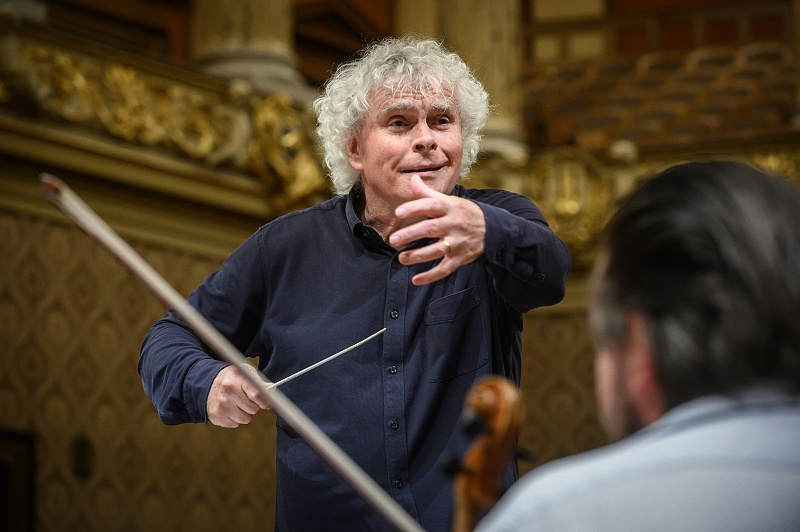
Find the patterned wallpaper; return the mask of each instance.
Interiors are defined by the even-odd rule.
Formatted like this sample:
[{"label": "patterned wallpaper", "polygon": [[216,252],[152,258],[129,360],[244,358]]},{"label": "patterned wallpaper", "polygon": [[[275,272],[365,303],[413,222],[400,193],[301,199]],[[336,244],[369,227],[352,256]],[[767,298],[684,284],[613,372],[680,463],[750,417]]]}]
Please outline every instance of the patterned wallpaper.
[{"label": "patterned wallpaper", "polygon": [[[272,527],[274,498],[270,496],[274,474],[272,414],[266,413],[241,430],[226,430],[211,426],[164,427],[143,392],[136,368],[140,343],[151,324],[164,313],[164,308],[104,250],[77,228],[0,212],[0,254],[4,268],[0,284],[0,428],[34,433],[36,441],[36,530],[130,531],[135,530],[264,530]],[[218,264],[199,258],[136,245],[137,251],[185,296]]]},{"label": "patterned wallpaper", "polygon": [[[274,511],[274,419],[271,413],[261,413],[251,425],[232,430],[196,425],[163,427],[142,390],[136,367],[140,343],[152,323],[164,314],[164,308],[104,250],[75,227],[0,210],[0,429],[34,434],[36,457],[36,531],[123,531],[138,530],[180,531],[271,530]],[[537,455],[535,461],[522,463],[523,472],[542,462],[599,445],[603,441],[593,411],[591,350],[582,315],[534,314],[527,316],[524,336],[523,393],[527,413],[520,444]],[[185,296],[219,263],[205,258],[136,243],[135,249]]]},{"label": "patterned wallpaper", "polygon": [[545,462],[601,446],[606,441],[597,417],[594,390],[593,348],[583,313],[541,315],[534,312],[527,315],[523,335],[522,392],[525,410],[525,417],[520,437],[520,448],[534,454],[533,461],[520,461],[520,468],[523,473]]}]

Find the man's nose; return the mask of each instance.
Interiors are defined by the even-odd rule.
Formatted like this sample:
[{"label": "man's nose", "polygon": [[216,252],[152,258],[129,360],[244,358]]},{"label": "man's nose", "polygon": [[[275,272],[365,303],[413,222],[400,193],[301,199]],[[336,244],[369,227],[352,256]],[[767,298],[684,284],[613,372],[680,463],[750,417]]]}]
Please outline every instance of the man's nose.
[{"label": "man's nose", "polygon": [[417,134],[414,143],[414,151],[427,152],[437,148],[437,143],[431,130],[427,123],[421,123],[417,128]]}]

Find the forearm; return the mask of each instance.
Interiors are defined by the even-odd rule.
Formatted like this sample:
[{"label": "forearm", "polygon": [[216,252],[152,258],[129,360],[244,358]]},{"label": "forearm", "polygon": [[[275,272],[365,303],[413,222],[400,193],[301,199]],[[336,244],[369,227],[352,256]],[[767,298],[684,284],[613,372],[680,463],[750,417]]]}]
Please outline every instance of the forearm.
[{"label": "forearm", "polygon": [[[138,367],[145,391],[157,409],[162,422],[169,424],[192,422],[207,422],[207,401],[212,382],[218,373],[229,364],[216,358],[206,351],[202,343],[177,315],[170,312],[152,327],[142,345]],[[262,282],[259,246],[256,238],[250,238],[226,260],[221,269],[213,273],[188,297],[188,302],[239,350],[246,349],[258,329],[264,289]]]},{"label": "forearm", "polygon": [[495,280],[495,286],[498,292],[511,307],[524,312],[536,307],[556,304],[564,298],[566,278],[571,268],[571,258],[565,245],[542,220],[516,215],[500,207],[479,203],[486,219],[486,243],[485,256],[487,267]]}]

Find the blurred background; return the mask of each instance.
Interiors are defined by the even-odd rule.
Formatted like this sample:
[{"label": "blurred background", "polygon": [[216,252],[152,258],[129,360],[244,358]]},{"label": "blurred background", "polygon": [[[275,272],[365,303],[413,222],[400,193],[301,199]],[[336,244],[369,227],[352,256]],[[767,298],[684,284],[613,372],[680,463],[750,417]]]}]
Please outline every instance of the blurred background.
[{"label": "blurred background", "polygon": [[193,530],[272,530],[274,511],[274,414],[262,413],[249,426],[230,431],[211,426],[163,426],[143,392],[136,370],[139,346],[151,324],[166,312],[145,287],[45,200],[38,191],[38,175],[47,170],[65,181],[185,296],[258,226],[284,213],[331,197],[319,154],[310,104],[331,72],[371,40],[412,32],[441,39],[472,66],[495,102],[479,161],[465,184],[509,189],[532,197],[573,253],[574,267],[563,303],[529,313],[525,321],[522,388],[526,411],[520,444],[534,455],[521,463],[523,472],[553,459],[600,446],[605,442],[595,414],[591,342],[586,329],[586,278],[598,234],[620,198],[667,163],[696,158],[734,158],[756,164],[800,183],[799,101],[800,0],[329,0],[59,0],[0,0],[0,530],[38,531]]}]

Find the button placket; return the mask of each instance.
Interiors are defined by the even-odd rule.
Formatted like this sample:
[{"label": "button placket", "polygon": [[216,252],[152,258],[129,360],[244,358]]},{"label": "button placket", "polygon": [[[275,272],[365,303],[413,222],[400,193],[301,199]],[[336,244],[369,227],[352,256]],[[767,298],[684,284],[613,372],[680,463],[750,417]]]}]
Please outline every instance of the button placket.
[{"label": "button placket", "polygon": [[408,292],[412,273],[408,267],[399,264],[396,254],[392,261],[388,275],[384,315],[387,328],[381,362],[385,372],[383,376],[383,416],[387,456],[388,486],[394,497],[409,513],[416,516],[416,507],[412,493],[407,484],[409,476],[408,466],[409,462],[405,423],[404,356],[405,351],[404,342],[405,321],[408,302]]}]

